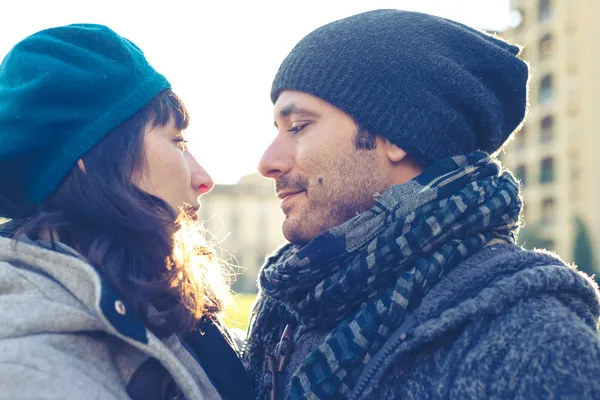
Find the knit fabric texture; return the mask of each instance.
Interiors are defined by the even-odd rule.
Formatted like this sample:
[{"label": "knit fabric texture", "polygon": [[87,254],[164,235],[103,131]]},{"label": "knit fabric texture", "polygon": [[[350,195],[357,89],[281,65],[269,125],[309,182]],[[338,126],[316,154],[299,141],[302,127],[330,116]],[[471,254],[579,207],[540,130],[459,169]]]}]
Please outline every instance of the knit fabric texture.
[{"label": "knit fabric texture", "polygon": [[77,24],[44,30],[28,37],[13,47],[0,66],[0,172],[0,199],[19,204],[38,204],[43,202],[59,185],[78,160],[105,136],[136,113],[162,91],[170,87],[168,80],[155,71],[137,46],[105,26],[88,24]]},{"label": "knit fabric texture", "polygon": [[[407,331],[404,338],[396,336],[396,343],[386,343],[382,361],[377,353],[366,366],[377,363],[374,373],[363,387],[354,387],[350,400],[408,399],[444,399],[455,400],[474,399],[600,399],[600,344],[598,326],[600,307],[597,285],[582,273],[568,266],[554,255],[543,251],[528,251],[511,244],[499,244],[486,247],[466,260],[438,282],[411,314],[418,321],[415,327]],[[318,348],[332,330],[305,330],[302,334],[297,328],[294,338],[294,346],[280,391],[281,399],[304,398],[285,391],[295,373],[310,353]],[[278,325],[281,329],[290,322],[278,316],[268,322],[271,326]]]},{"label": "knit fabric texture", "polygon": [[502,399],[544,400],[549,399],[600,399],[600,344],[598,328],[600,309],[597,285],[591,279],[571,268],[549,253],[526,251],[511,245],[497,245],[483,250],[453,271],[434,288],[413,314],[419,324],[407,334],[406,339],[388,347],[382,362],[364,387],[356,389],[349,400],[408,399],[447,399],[451,400]]},{"label": "knit fabric texture", "polygon": [[349,17],[320,27],[301,40],[282,63],[272,85],[271,100],[275,103],[283,90],[296,90],[316,96],[334,105],[352,117],[363,127],[372,132],[380,134],[409,153],[425,167],[438,160],[479,150],[494,154],[523,122],[527,107],[528,65],[517,57],[519,48],[487,33],[473,29],[459,23],[426,14],[396,10],[376,10]]}]

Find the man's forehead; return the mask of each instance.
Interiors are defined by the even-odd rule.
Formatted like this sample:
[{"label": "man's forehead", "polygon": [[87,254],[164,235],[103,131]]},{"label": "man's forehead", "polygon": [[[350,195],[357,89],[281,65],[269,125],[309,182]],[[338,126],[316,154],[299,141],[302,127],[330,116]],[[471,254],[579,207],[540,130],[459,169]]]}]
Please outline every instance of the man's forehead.
[{"label": "man's forehead", "polygon": [[298,114],[318,116],[319,112],[318,112],[325,102],[317,97],[304,93],[296,91],[285,91],[280,94],[274,106],[274,114],[275,118],[284,118],[292,114]]}]

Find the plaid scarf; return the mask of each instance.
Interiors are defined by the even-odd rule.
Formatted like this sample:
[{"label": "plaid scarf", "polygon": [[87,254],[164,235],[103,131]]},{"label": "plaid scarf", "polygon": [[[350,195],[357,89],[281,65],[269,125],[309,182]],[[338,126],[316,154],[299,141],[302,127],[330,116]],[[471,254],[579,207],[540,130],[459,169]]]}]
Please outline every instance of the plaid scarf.
[{"label": "plaid scarf", "polygon": [[387,189],[371,209],[317,237],[304,247],[287,244],[268,258],[259,275],[260,298],[257,302],[244,357],[252,373],[259,381],[259,399],[266,396],[261,383],[265,355],[272,354],[286,323],[300,324],[301,329],[315,328],[332,330],[324,342],[306,358],[293,376],[288,390],[292,398],[346,398],[351,391],[356,378],[367,362],[429,290],[441,277],[494,239],[513,243],[518,230],[521,205],[518,182],[485,153],[476,152],[469,155],[444,160],[427,169],[413,181]]}]

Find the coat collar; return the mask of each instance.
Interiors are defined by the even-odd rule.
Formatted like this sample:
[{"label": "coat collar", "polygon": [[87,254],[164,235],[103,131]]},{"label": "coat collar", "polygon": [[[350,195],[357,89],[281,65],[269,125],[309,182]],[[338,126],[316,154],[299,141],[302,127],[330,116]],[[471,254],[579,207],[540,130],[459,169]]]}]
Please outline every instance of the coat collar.
[{"label": "coat collar", "polygon": [[16,240],[0,237],[0,261],[15,262],[27,265],[29,269],[44,274],[60,284],[74,297],[82,303],[86,309],[96,314],[120,334],[144,344],[148,344],[148,333],[142,322],[135,317],[124,300],[116,292],[82,256],[71,248],[58,242],[55,246],[48,242],[35,242],[25,237]]}]

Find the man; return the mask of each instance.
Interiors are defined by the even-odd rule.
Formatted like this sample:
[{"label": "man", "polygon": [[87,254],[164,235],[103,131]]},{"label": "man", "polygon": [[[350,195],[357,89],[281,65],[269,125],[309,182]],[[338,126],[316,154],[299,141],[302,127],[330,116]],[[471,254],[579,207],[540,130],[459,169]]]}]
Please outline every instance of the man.
[{"label": "man", "polygon": [[600,306],[596,284],[548,252],[529,252],[515,245],[522,207],[518,183],[489,154],[497,153],[523,122],[527,105],[528,65],[518,58],[520,48],[455,22],[423,14],[393,10],[378,10],[343,19],[319,28],[301,40],[282,63],[271,90],[278,133],[259,164],[260,173],[273,180],[286,218],[282,229],[289,242],[268,258],[259,276],[260,297],[255,306],[244,358],[257,383],[259,398],[378,399],[600,398],[600,345],[597,329]]}]

